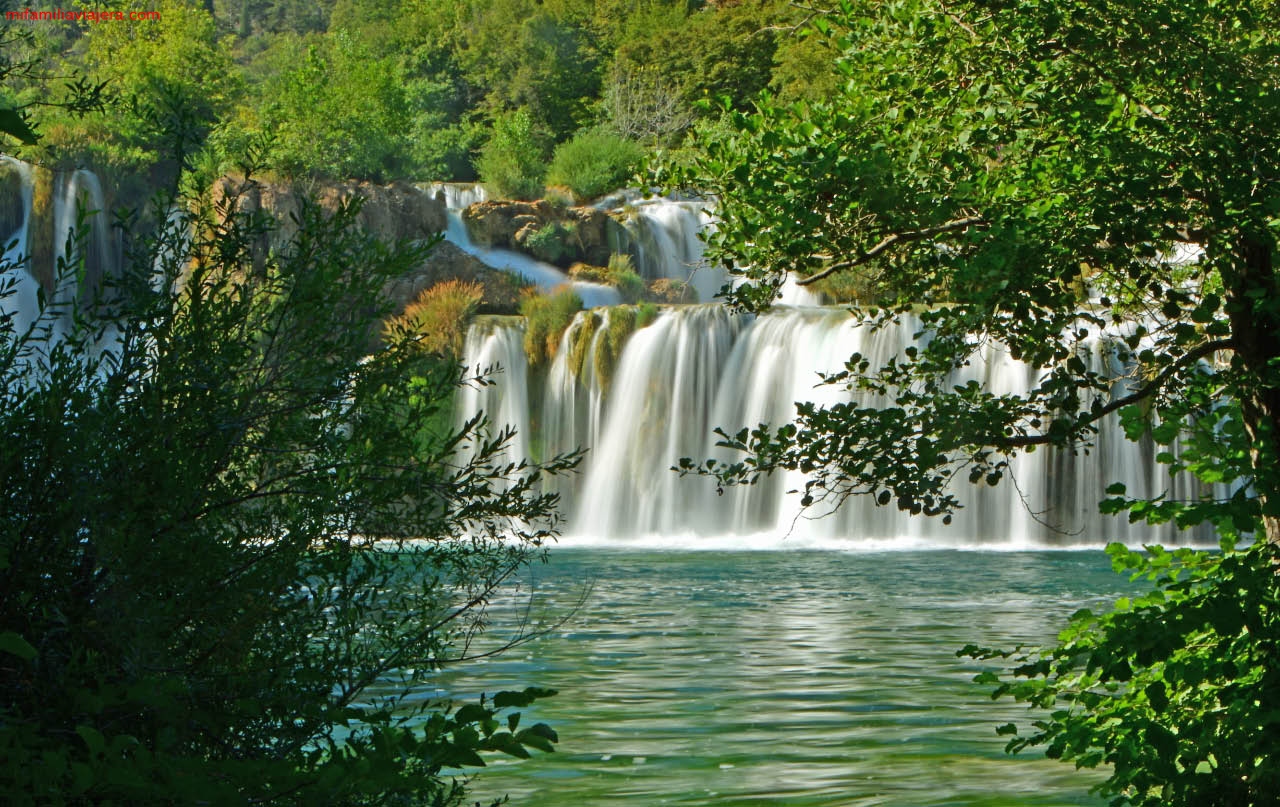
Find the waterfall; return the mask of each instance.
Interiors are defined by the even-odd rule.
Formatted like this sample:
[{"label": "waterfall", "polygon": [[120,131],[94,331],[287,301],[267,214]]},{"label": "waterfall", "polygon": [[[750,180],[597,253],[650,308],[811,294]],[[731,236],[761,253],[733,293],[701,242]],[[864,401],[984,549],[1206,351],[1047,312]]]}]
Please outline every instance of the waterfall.
[{"label": "waterfall", "polygon": [[[76,328],[77,312],[85,312],[114,299],[121,266],[120,242],[111,230],[103,190],[96,175],[84,169],[56,175],[6,156],[0,156],[0,179],[5,183],[0,228],[4,230],[3,280],[0,289],[0,313],[8,319],[15,337],[30,332],[28,358],[68,335]],[[116,344],[119,333],[108,323],[102,323],[91,337],[96,355]],[[41,306],[42,293],[48,305]]]},{"label": "waterfall", "polygon": [[[711,266],[705,258],[704,234],[714,231],[716,223],[714,202],[701,198],[688,199],[667,197],[640,199],[635,191],[607,198],[604,203],[614,205],[613,212],[622,222],[631,240],[624,250],[630,253],[638,271],[647,281],[663,278],[690,282],[701,301],[713,301],[730,277],[722,267]],[[798,284],[789,276],[780,291],[779,304],[796,306],[815,306],[821,304],[821,297]]]},{"label": "waterfall", "polygon": [[467,459],[475,458],[478,442],[494,438],[505,429],[514,429],[514,434],[502,453],[502,461],[517,463],[529,458],[530,420],[527,392],[528,387],[523,345],[524,321],[513,318],[491,318],[483,318],[469,329],[464,346],[464,351],[472,379],[459,389],[456,401],[457,426],[461,427],[472,417],[483,413],[485,421],[465,449]]},{"label": "waterfall", "polygon": [[699,300],[711,301],[728,278],[724,270],[707,266],[704,257],[704,243],[699,235],[715,224],[711,204],[705,200],[683,200],[657,197],[652,199],[632,201],[618,209],[633,243],[632,256],[638,273],[647,280],[664,278],[689,282],[696,289]]},{"label": "waterfall", "polygon": [[460,210],[476,203],[486,201],[488,197],[483,185],[479,183],[434,182],[418,185],[432,198],[442,200],[448,210]]},{"label": "waterfall", "polygon": [[0,154],[0,170],[5,171],[5,215],[0,218],[0,249],[4,249],[0,265],[0,317],[9,322],[15,335],[26,333],[36,322],[39,307],[38,303],[39,283],[29,264],[28,240],[32,222],[34,187],[33,169],[31,165]]},{"label": "waterfall", "polygon": [[617,289],[604,284],[573,280],[558,268],[517,251],[475,244],[471,239],[461,218],[461,209],[472,203],[486,200],[481,186],[459,186],[452,183],[437,183],[426,187],[428,192],[445,197],[447,221],[446,239],[492,268],[511,272],[533,283],[544,293],[563,286],[570,286],[581,298],[585,307],[616,305],[622,301]]},{"label": "waterfall", "polygon": [[[467,354],[468,364],[490,359],[504,362],[511,385],[499,388],[500,423],[524,422],[543,457],[580,446],[589,449],[578,476],[556,484],[564,499],[568,540],[614,544],[630,539],[710,546],[771,543],[785,536],[790,545],[881,547],[956,545],[1027,547],[1079,544],[1097,546],[1105,540],[1172,544],[1188,540],[1169,524],[1158,528],[1101,515],[1097,507],[1110,483],[1123,482],[1131,496],[1154,496],[1167,489],[1171,495],[1194,498],[1201,490],[1190,478],[1171,479],[1150,440],[1132,443],[1123,436],[1117,414],[1106,417],[1088,454],[1046,448],[1016,456],[1002,482],[994,488],[958,480],[953,488],[964,505],[949,527],[936,518],[912,517],[863,496],[853,497],[834,513],[801,512],[797,490],[805,482],[801,473],[776,474],[754,486],[717,490],[712,480],[679,476],[669,469],[682,457],[731,459],[731,455],[715,446],[714,426],[732,432],[764,422],[780,425],[794,418],[796,400],[830,404],[849,399],[853,393],[817,383],[819,373],[836,371],[856,351],[878,366],[912,345],[920,324],[911,318],[879,330],[857,324],[844,310],[828,308],[779,308],[757,317],[730,314],[718,305],[672,307],[628,338],[606,392],[592,368],[610,312],[583,312],[565,335],[553,363],[546,370],[539,412],[521,416],[509,415],[526,359],[518,347],[519,319],[480,324],[486,346],[505,330],[510,351]],[[1035,381],[1033,370],[990,347],[950,380],[957,385],[974,379],[993,393],[1025,393]],[[1117,362],[1107,339],[1097,338],[1087,344],[1090,369],[1103,370]],[[872,406],[875,400],[862,396],[858,403]]]}]

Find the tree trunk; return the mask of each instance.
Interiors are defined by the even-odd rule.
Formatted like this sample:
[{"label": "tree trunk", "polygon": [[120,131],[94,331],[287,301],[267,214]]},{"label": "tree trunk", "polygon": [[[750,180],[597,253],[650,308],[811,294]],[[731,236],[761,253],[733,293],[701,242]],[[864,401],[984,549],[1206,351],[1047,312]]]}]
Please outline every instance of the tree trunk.
[{"label": "tree trunk", "polygon": [[1250,439],[1254,486],[1262,507],[1263,528],[1269,541],[1280,544],[1280,380],[1280,295],[1275,274],[1273,250],[1269,240],[1245,235],[1239,240],[1231,277],[1224,277],[1228,292],[1227,310],[1236,347],[1235,363],[1245,372],[1245,383],[1240,385],[1239,394],[1245,428]]}]

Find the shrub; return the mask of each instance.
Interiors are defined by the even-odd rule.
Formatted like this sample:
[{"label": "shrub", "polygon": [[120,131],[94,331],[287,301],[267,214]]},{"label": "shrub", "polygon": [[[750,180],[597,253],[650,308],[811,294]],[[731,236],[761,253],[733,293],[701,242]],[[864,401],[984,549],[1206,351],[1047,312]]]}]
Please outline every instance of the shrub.
[{"label": "shrub", "polygon": [[564,333],[583,306],[581,298],[570,288],[563,288],[550,295],[530,294],[521,303],[520,312],[526,319],[525,350],[531,364],[536,366],[554,358]]},{"label": "shrub", "polygon": [[484,295],[484,287],[475,281],[449,280],[435,285],[425,290],[398,316],[388,320],[384,331],[391,340],[402,339],[412,340],[428,352],[457,358],[461,356],[468,325]]},{"label": "shrub", "polygon": [[495,119],[492,135],[482,148],[476,163],[481,181],[488,184],[492,197],[530,200],[538,198],[543,193],[546,155],[545,137],[538,131],[528,110],[523,108]]},{"label": "shrub", "polygon": [[567,186],[579,200],[593,199],[625,185],[637,170],[644,156],[643,148],[638,144],[612,133],[599,129],[583,130],[556,148],[548,174],[550,184]]},{"label": "shrub", "polygon": [[[501,440],[479,439],[474,423],[438,434],[405,432],[447,410],[461,370],[446,362],[426,362],[401,339],[367,356],[368,305],[386,281],[421,263],[422,250],[383,249],[355,230],[355,206],[327,219],[311,206],[300,214],[298,237],[255,272],[247,245],[261,224],[236,215],[219,225],[174,221],[125,271],[111,340],[52,305],[40,314],[44,325],[60,322],[67,335],[54,345],[0,322],[0,487],[0,803],[152,804],[181,803],[246,804],[461,803],[462,788],[443,771],[483,763],[477,752],[550,749],[554,731],[497,720],[495,712],[548,693],[528,689],[455,710],[417,697],[434,669],[466,652],[450,641],[483,625],[485,601],[518,566],[538,556],[554,520],[554,498],[538,493],[541,468],[510,467]],[[149,285],[157,264],[168,281],[160,291]],[[474,458],[459,460],[458,445],[475,443]]]},{"label": "shrub", "polygon": [[658,318],[659,312],[658,306],[652,302],[646,301],[638,304],[637,309],[636,330],[646,327],[654,322]]},{"label": "shrub", "polygon": [[523,246],[535,257],[547,263],[556,263],[567,254],[565,239],[570,235],[569,231],[554,222],[550,222],[530,234],[524,241]]},{"label": "shrub", "polygon": [[644,281],[635,271],[630,255],[615,253],[610,256],[608,268],[609,283],[617,288],[624,302],[631,303],[639,302],[645,295],[646,285]]}]

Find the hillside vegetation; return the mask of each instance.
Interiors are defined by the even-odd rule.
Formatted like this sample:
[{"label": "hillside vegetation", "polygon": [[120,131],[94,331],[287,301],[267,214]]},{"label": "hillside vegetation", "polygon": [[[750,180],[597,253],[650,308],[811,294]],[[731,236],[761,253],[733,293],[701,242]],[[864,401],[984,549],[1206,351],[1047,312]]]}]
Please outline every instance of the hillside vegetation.
[{"label": "hillside vegetation", "polygon": [[26,23],[31,39],[9,43],[17,58],[42,66],[38,76],[10,75],[0,94],[0,107],[21,106],[48,96],[48,75],[79,75],[108,94],[105,109],[81,117],[55,107],[27,106],[42,141],[19,155],[50,164],[93,166],[114,183],[169,181],[178,173],[170,160],[175,144],[212,175],[252,164],[284,179],[347,179],[488,180],[519,195],[538,195],[552,164],[556,181],[582,198],[597,195],[604,184],[629,180],[643,154],[658,148],[679,149],[693,128],[717,125],[725,107],[744,108],[763,89],[790,100],[823,95],[833,78],[825,42],[804,35],[804,15],[782,0],[707,3],[682,0],[390,0],[298,2],[294,0],[158,0],[159,20],[89,25]]}]

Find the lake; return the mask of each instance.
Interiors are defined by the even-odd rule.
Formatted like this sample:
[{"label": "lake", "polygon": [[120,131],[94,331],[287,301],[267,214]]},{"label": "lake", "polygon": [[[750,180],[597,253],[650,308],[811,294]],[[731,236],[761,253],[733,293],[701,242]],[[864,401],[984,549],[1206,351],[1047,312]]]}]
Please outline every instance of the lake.
[{"label": "lake", "polygon": [[500,639],[526,618],[562,619],[581,600],[575,612],[545,636],[494,658],[470,662],[441,673],[438,693],[463,698],[528,686],[552,687],[560,693],[525,710],[523,725],[545,720],[561,734],[557,752],[525,761],[497,759],[474,778],[470,802],[508,794],[518,805],[747,805],[948,807],[1101,805],[1087,790],[1100,776],[1029,753],[1008,757],[994,727],[1012,721],[1028,725],[1026,708],[989,698],[991,687],[970,680],[984,667],[954,654],[967,643],[1004,647],[1051,641],[1075,609],[1105,605],[1133,588],[1101,551],[994,552],[941,550],[863,553],[822,551],[665,551],[555,548],[550,563],[526,571],[519,595],[495,604],[490,640]]}]

